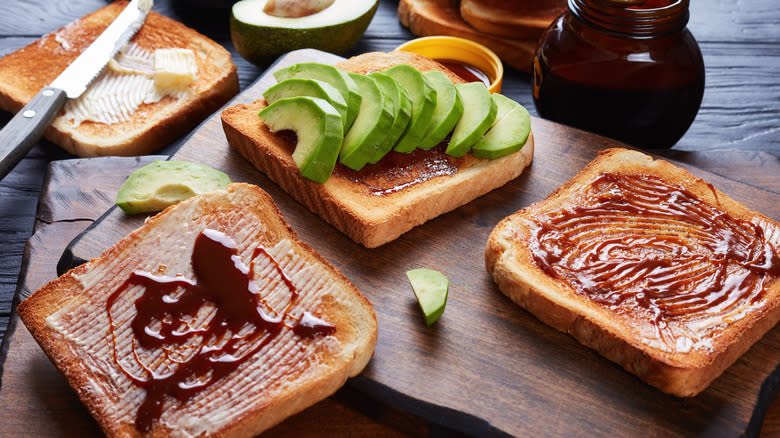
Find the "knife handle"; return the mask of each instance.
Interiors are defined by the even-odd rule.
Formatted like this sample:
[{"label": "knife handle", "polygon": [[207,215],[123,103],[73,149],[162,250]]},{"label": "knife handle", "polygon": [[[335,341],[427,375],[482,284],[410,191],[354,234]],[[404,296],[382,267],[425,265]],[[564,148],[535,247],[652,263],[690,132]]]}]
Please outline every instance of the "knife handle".
[{"label": "knife handle", "polygon": [[0,181],[4,178],[28,152],[43,134],[63,108],[67,100],[67,95],[63,90],[51,87],[45,87],[6,124],[0,131]]}]

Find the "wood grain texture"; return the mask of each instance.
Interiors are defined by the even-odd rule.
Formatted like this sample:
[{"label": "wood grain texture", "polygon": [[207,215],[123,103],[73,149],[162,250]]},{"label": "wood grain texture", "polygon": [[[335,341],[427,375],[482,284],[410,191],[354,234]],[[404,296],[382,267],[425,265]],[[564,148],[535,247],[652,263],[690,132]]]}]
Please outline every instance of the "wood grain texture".
[{"label": "wood grain texture", "polygon": [[[414,229],[397,240],[376,249],[364,249],[313,215],[228,147],[217,119],[213,118],[187,140],[173,158],[199,162],[225,171],[233,180],[257,184],[269,192],[300,237],[348,276],[374,304],[379,318],[379,340],[374,358],[354,386],[433,421],[440,420],[467,432],[478,434],[568,436],[585,429],[596,435],[631,436],[649,429],[657,436],[731,436],[747,430],[761,384],[775,369],[780,349],[780,330],[775,328],[696,399],[678,399],[658,392],[566,335],[551,329],[521,310],[499,292],[483,267],[484,242],[495,224],[509,214],[544,197],[576,173],[602,149],[622,145],[612,140],[535,118],[531,119],[537,146],[533,163],[518,179],[454,211]],[[451,287],[446,313],[435,326],[426,329],[403,272],[419,266],[440,269],[449,279]],[[732,197],[776,220],[780,218],[780,181],[769,180],[763,190],[689,166],[683,165]],[[77,258],[90,259],[138,225],[143,218],[129,218],[116,208],[76,241],[71,250]],[[298,51],[281,60],[278,67],[308,59],[331,62],[338,58],[313,51]],[[275,80],[268,74],[235,99],[238,103],[252,101]],[[767,162],[767,173],[780,169]]]},{"label": "wood grain texture", "polygon": [[[703,151],[701,157],[722,169],[714,172],[740,180],[778,180],[760,163],[780,157],[780,134],[772,123],[780,108],[780,83],[778,79],[780,40],[780,11],[775,0],[759,0],[743,1],[692,1],[689,28],[700,42],[707,71],[707,84],[703,105],[693,125],[675,148],[689,152]],[[12,296],[16,287],[25,242],[30,235],[35,217],[35,206],[48,162],[71,157],[48,142],[41,142],[16,169],[0,183],[0,339],[4,333]],[[85,14],[105,5],[105,0],[71,0],[67,2],[51,2],[44,0],[0,0],[0,56],[17,49]],[[183,22],[218,41],[230,50],[237,65],[242,91],[255,80],[266,66],[254,66],[237,56],[227,32],[226,9],[202,8],[202,4],[224,6],[225,1],[155,0],[155,10]],[[354,54],[374,50],[389,50],[414,36],[399,23],[396,16],[397,0],[381,0],[379,9],[364,37],[349,53]],[[509,67],[504,78],[504,94],[524,104],[532,114],[536,114],[530,95],[530,77]],[[776,436],[780,435],[780,408],[767,421]],[[738,154],[762,151],[768,155],[754,159]],[[0,113],[0,127],[11,117],[6,113]],[[176,149],[175,144],[160,151],[165,154]],[[742,157],[749,161],[737,161]]]},{"label": "wood grain texture", "polygon": [[[52,163],[44,184],[35,231],[26,248],[24,269],[20,281],[26,290],[35,290],[54,277],[57,259],[67,243],[97,218],[97,213],[113,205],[115,192],[131,171],[160,157],[149,156],[141,158],[119,158],[107,157],[91,160],[65,160]],[[21,323],[15,314],[0,356],[0,384],[0,410],[6,414],[0,436],[73,437],[99,437],[101,432],[79,400]],[[353,433],[363,436],[392,438],[429,436],[431,427],[420,419],[371,399],[353,389],[345,388],[332,397],[289,419],[268,432],[265,436],[282,437],[340,437]],[[85,173],[91,175],[87,180],[73,177]]]}]

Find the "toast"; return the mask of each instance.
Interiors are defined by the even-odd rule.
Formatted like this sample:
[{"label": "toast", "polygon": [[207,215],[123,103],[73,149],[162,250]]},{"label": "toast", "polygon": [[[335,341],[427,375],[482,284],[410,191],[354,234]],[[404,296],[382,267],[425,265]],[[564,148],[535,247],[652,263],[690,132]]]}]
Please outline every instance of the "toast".
[{"label": "toast", "polygon": [[[129,110],[118,105],[113,111],[119,115],[82,121],[73,118],[74,101],[70,101],[63,112],[45,132],[45,137],[72,154],[82,157],[113,155],[141,155],[153,152],[189,131],[201,121],[218,109],[238,92],[237,70],[228,51],[213,41],[180,23],[151,11],[144,24],[125,49],[133,59],[141,58],[150,62],[156,49],[191,49],[195,56],[197,71],[195,80],[176,93],[144,97],[143,101],[133,101]],[[87,47],[91,44],[124,8],[128,3],[119,0],[85,16],[0,59],[0,108],[15,113],[31,100],[40,89],[49,84]],[[107,88],[127,90],[128,94],[140,95],[138,82],[127,82],[130,76],[148,86],[138,75],[125,75],[115,72],[109,66],[93,83],[89,91],[102,84]]]},{"label": "toast", "polygon": [[[295,143],[288,137],[270,132],[256,114],[267,105],[263,98],[247,105],[235,105],[224,110],[222,114],[223,125],[229,145],[238,152],[300,203],[358,243],[371,248],[390,242],[414,227],[465,204],[519,176],[532,159],[534,142],[532,134],[520,151],[492,160],[476,158],[469,153],[458,159],[445,154],[442,144],[429,150],[416,150],[408,154],[391,152],[376,164],[369,164],[359,171],[353,171],[339,164],[327,182],[320,184],[302,177],[291,156]],[[443,71],[455,83],[466,82],[437,62],[423,56],[406,52],[373,53],[359,55],[336,64],[344,71],[365,74],[399,64],[411,65],[422,71],[437,69]]]},{"label": "toast", "polygon": [[[95,259],[46,284],[17,307],[21,319],[108,436],[253,436],[335,392],[349,377],[357,375],[371,358],[377,337],[377,320],[371,304],[340,272],[296,237],[267,193],[249,184],[232,184],[223,190],[198,195],[164,210]],[[153,410],[156,401],[161,403],[160,413]],[[187,329],[177,323],[185,321]]]},{"label": "toast", "polygon": [[570,335],[663,392],[686,397],[697,395],[780,320],[780,224],[739,204],[704,181],[671,164],[634,151],[610,148],[547,198],[503,219],[491,233],[485,251],[486,267],[503,293],[547,324]]},{"label": "toast", "polygon": [[490,34],[513,39],[537,39],[553,20],[566,10],[566,1],[534,0],[526,1],[521,5],[513,4],[500,0],[461,0],[459,8],[461,17],[476,30]]},{"label": "toast", "polygon": [[[452,0],[400,0],[398,8],[399,21],[414,34],[421,37],[443,35],[456,36],[477,42],[489,48],[497,54],[503,62],[521,71],[531,72],[533,56],[537,45],[537,40],[544,28],[525,29],[537,34],[519,39],[486,32],[475,28],[461,16],[458,1]],[[480,17],[476,14],[472,14],[468,17],[476,22]],[[503,2],[514,6],[518,2]],[[490,32],[496,32],[495,28],[490,28]]]}]

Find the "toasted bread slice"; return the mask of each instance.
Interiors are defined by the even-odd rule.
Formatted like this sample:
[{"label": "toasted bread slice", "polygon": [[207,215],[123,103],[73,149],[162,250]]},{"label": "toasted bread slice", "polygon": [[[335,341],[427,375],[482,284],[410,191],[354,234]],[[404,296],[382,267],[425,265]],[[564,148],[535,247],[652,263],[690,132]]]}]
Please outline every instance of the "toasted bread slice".
[{"label": "toasted bread slice", "polygon": [[[224,190],[202,194],[172,206],[114,245],[99,257],[46,284],[17,307],[22,320],[108,436],[253,436],[335,392],[348,378],[359,373],[371,358],[377,337],[377,321],[371,304],[341,273],[296,237],[267,193],[249,184],[231,184]],[[233,298],[240,288],[227,287],[229,276],[216,275],[218,298],[197,307],[198,318],[188,319],[171,311],[155,314],[143,333],[166,333],[157,321],[186,321],[190,330],[214,329],[220,320],[229,325],[235,322],[229,318],[219,319],[232,306],[232,312],[263,311],[270,315],[282,315],[282,324],[268,328],[248,322],[232,335],[243,337],[234,352],[227,350],[219,357],[210,356],[204,345],[213,346],[207,333],[189,338],[186,344],[165,343],[155,348],[147,348],[136,330],[136,320],[150,308],[141,303],[156,286],[129,282],[132,276],[163,274],[182,282],[191,281],[199,286],[209,282],[197,269],[196,243],[207,228],[231,237],[237,249],[231,260],[219,252],[206,252],[206,268],[226,263],[248,267],[242,275],[251,278],[243,289],[257,288],[250,304]],[[156,380],[149,377],[151,368],[160,375],[188,370],[195,371],[186,382],[207,382],[205,389],[191,393],[163,393],[160,418],[143,417],[141,406],[153,397]],[[298,330],[305,311],[336,329],[318,334]],[[198,370],[194,360],[210,358],[219,363],[241,355],[246,359],[227,371],[212,364],[211,371]],[[177,304],[193,291],[186,288],[179,296],[169,290],[167,297],[177,297]],[[138,428],[145,420],[149,431]],[[182,336],[181,326],[172,336]]]},{"label": "toasted bread slice", "polygon": [[[113,124],[86,120],[78,124],[71,118],[60,116],[46,132],[45,137],[71,153],[83,157],[114,155],[143,155],[157,150],[188,131],[219,108],[238,92],[237,70],[228,51],[213,41],[182,24],[151,11],[144,24],[128,45],[137,54],[150,58],[155,50],[177,48],[190,49],[194,52],[198,75],[185,91],[175,97],[167,95],[155,102],[143,103],[134,111]],[[19,111],[40,89],[49,84],[87,47],[91,44],[124,8],[128,2],[120,1],[110,4],[43,37],[35,42],[0,59],[0,108],[13,112]],[[108,67],[101,75],[112,74]]]},{"label": "toasted bread slice", "polygon": [[[537,44],[538,35],[521,39],[510,38],[481,31],[473,27],[462,18],[459,12],[458,1],[452,0],[400,0],[398,7],[398,20],[414,34],[420,36],[426,36],[449,35],[469,39],[484,45],[494,51],[504,63],[522,71],[531,72],[533,55]],[[506,2],[514,5],[515,2]]]},{"label": "toasted bread slice", "polygon": [[544,322],[570,335],[664,392],[680,396],[694,396],[705,388],[780,319],[780,224],[750,210],[679,167],[634,151],[611,149],[602,152],[596,160],[543,201],[525,208],[501,221],[490,234],[486,249],[486,266],[502,292]]},{"label": "toasted bread slice", "polygon": [[566,10],[566,1],[535,0],[525,1],[520,5],[502,0],[460,0],[460,14],[463,19],[478,31],[513,39],[537,39],[552,21]]},{"label": "toasted bread slice", "polygon": [[[444,154],[442,145],[426,151],[418,150],[408,154],[391,152],[376,164],[370,164],[356,172],[338,164],[332,176],[323,184],[313,182],[301,176],[291,157],[295,144],[289,137],[271,133],[256,114],[267,104],[262,99],[247,105],[238,105],[227,108],[222,114],[223,125],[229,144],[287,192],[313,212],[357,242],[369,248],[376,247],[393,240],[414,227],[465,204],[519,176],[533,158],[533,135],[519,151],[494,160],[476,158],[469,154],[461,158],[454,158]],[[420,55],[404,52],[385,53],[367,53],[341,62],[336,65],[348,72],[365,74],[402,63],[411,65],[422,71],[437,69],[444,71],[455,83],[465,81],[438,63]]]}]

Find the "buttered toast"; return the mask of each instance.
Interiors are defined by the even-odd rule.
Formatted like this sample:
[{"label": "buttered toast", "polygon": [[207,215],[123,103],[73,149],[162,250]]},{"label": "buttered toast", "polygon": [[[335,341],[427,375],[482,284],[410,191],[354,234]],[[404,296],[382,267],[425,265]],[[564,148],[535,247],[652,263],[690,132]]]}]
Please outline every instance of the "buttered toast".
[{"label": "buttered toast", "polygon": [[341,273],[296,237],[267,193],[249,184],[231,184],[227,189],[198,195],[164,211],[93,260],[48,283],[17,307],[22,320],[108,436],[253,436],[335,392],[348,378],[359,373],[371,358],[377,337],[377,321],[371,304]]},{"label": "buttered toast", "polygon": [[[180,23],[151,11],[144,24],[127,46],[93,83],[82,98],[68,102],[65,109],[47,130],[44,136],[70,153],[83,157],[114,155],[141,155],[153,152],[189,131],[238,92],[237,73],[229,52],[213,41]],[[0,59],[0,108],[16,113],[43,87],[50,84],[113,20],[128,3],[119,0],[85,16]],[[155,76],[155,71],[169,59],[171,54],[181,55],[172,57],[173,77],[182,79],[179,84],[162,75]],[[190,61],[184,73],[175,70],[183,61]],[[178,52],[186,50],[186,57]]]},{"label": "buttered toast", "polygon": [[[296,140],[285,135],[271,133],[258,116],[259,111],[266,107],[265,99],[261,99],[247,105],[235,105],[224,110],[222,114],[223,127],[230,146],[238,152],[303,205],[358,243],[370,248],[379,246],[393,240],[414,227],[465,204],[519,176],[530,163],[533,155],[533,135],[529,136],[524,146],[518,151],[493,160],[477,158],[470,154],[457,158],[445,154],[443,145],[427,150],[416,150],[410,153],[391,152],[375,164],[368,164],[357,172],[338,164],[330,178],[323,184],[302,177],[291,156]],[[366,74],[400,64],[410,65],[423,72],[436,69],[442,71],[456,84],[466,81],[431,59],[407,52],[374,53],[360,55],[335,64],[346,72]]]},{"label": "buttered toast", "polygon": [[679,396],[696,396],[780,320],[780,224],[737,203],[702,180],[669,163],[632,150],[611,149],[602,152],[596,160],[543,201],[527,207],[501,221],[491,233],[485,251],[486,267],[503,293],[544,322],[570,335],[664,392]]}]

